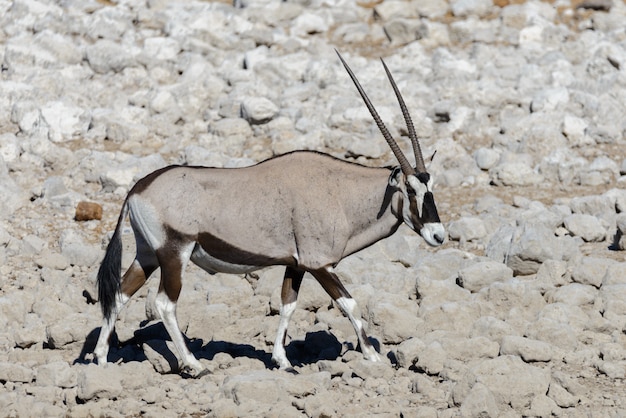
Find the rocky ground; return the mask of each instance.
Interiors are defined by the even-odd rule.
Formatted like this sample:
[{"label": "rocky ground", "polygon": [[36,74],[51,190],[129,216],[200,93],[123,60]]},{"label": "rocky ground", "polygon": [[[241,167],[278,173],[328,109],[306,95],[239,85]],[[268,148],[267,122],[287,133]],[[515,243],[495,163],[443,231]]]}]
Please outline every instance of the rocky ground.
[{"label": "rocky ground", "polygon": [[[624,254],[626,225],[626,5],[619,0],[439,0],[354,2],[350,0],[238,1],[234,4],[208,1],[0,0],[0,416],[395,416],[436,417],[475,416],[626,416],[626,263]],[[211,373],[198,380],[181,378],[164,328],[154,316],[153,301],[158,279],[151,279],[120,316],[108,367],[94,365],[92,352],[102,319],[95,292],[95,275],[126,193],[138,178],[169,163],[237,167],[296,149],[313,149],[374,167],[395,162],[333,50],[343,53],[403,148],[410,147],[400,112],[377,57],[384,57],[407,101],[426,155],[437,152],[428,169],[436,179],[435,197],[450,238],[442,248],[432,249],[404,226],[390,238],[344,260],[336,269],[358,302],[370,334],[387,362],[368,363],[355,348],[356,338],[349,323],[312,278],[306,277],[289,333],[287,352],[299,374],[274,370],[269,359],[278,322],[280,267],[260,271],[257,276],[209,275],[192,265],[187,269],[178,317],[191,349]],[[79,202],[92,202],[102,208],[101,219],[77,220]],[[126,222],[124,266],[133,259],[133,239]]]}]

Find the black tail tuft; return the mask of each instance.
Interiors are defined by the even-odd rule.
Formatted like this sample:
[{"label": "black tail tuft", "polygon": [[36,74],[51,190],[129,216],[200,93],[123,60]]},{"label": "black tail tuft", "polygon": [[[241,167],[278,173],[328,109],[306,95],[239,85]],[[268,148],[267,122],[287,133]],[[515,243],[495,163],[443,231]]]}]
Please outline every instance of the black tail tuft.
[{"label": "black tail tuft", "polygon": [[103,315],[105,319],[109,319],[115,307],[117,295],[120,289],[121,275],[122,242],[119,223],[109,243],[103,260],[98,272],[97,278],[99,299]]}]

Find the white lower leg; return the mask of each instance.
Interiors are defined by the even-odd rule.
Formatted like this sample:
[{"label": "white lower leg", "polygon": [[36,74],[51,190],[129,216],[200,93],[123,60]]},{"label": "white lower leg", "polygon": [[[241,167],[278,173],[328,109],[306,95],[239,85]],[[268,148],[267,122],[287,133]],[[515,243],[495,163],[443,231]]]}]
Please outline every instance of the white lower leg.
[{"label": "white lower leg", "polygon": [[278,363],[280,369],[286,369],[292,367],[286,356],[286,352],[284,346],[284,342],[288,327],[289,322],[292,315],[296,308],[296,301],[288,304],[281,306],[280,311],[280,320],[272,355],[272,359],[277,365]]},{"label": "white lower leg", "polygon": [[121,310],[129,299],[128,296],[118,292],[116,299],[116,304],[109,318],[105,318],[102,325],[97,343],[94,352],[99,365],[105,365],[107,362],[109,347],[109,339],[115,325],[115,322]]},{"label": "white lower leg", "polygon": [[168,332],[182,362],[183,368],[191,368],[194,372],[198,373],[204,370],[204,368],[200,362],[195,358],[186,345],[184,339],[177,322],[176,315],[176,303],[170,300],[164,292],[159,292],[155,300],[155,304],[157,309],[166,329]]},{"label": "white lower leg", "polygon": [[340,297],[335,301],[343,312],[349,319],[353,326],[357,336],[362,353],[366,359],[373,361],[382,361],[380,354],[376,351],[369,341],[363,329],[362,321],[356,301],[352,298]]},{"label": "white lower leg", "polygon": [[97,343],[94,352],[96,358],[99,365],[105,365],[107,362],[107,358],[109,349],[109,345],[108,341],[114,326],[113,326],[115,319],[109,318],[104,320],[102,325]]}]

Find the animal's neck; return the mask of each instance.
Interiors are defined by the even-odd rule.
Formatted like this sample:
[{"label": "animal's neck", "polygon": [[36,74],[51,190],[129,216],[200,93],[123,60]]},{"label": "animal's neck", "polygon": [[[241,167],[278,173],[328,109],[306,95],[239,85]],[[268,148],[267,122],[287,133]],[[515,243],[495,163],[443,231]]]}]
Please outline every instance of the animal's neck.
[{"label": "animal's neck", "polygon": [[377,182],[373,182],[369,185],[368,189],[363,197],[363,201],[369,200],[369,203],[363,207],[361,213],[355,213],[353,219],[359,222],[354,224],[353,234],[346,248],[346,255],[353,253],[369,246],[380,240],[389,236],[395,232],[402,222],[401,209],[401,192],[397,189],[393,188],[388,185],[388,172],[386,177]]}]

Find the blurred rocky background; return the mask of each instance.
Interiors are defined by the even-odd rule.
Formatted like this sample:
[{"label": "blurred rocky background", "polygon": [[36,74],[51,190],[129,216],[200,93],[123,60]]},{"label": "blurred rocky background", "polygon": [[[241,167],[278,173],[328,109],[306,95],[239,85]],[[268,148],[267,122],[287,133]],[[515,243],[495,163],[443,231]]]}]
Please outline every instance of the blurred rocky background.
[{"label": "blurred rocky background", "polygon": [[[417,417],[618,416],[626,415],[626,237],[626,6],[621,0],[362,0],[239,0],[231,2],[146,0],[0,0],[0,387],[0,413],[4,416],[413,416]],[[220,274],[211,276],[190,265],[177,313],[191,349],[213,373],[197,381],[179,377],[165,330],[152,313],[158,272],[122,313],[107,369],[90,364],[101,318],[95,290],[95,274],[127,191],[144,174],[171,163],[239,168],[297,148],[315,150],[376,167],[396,163],[335,54],[335,48],[347,59],[401,147],[411,149],[404,122],[378,57],[384,58],[404,95],[426,156],[436,153],[428,168],[436,181],[435,197],[450,240],[435,251],[404,226],[392,237],[344,260],[336,269],[359,304],[370,333],[388,362],[379,365],[362,360],[351,326],[312,277],[307,276],[289,332],[287,352],[300,375],[271,370],[270,355],[277,326],[282,268],[260,271],[257,278]],[[133,259],[133,237],[126,222],[124,266]]]}]

